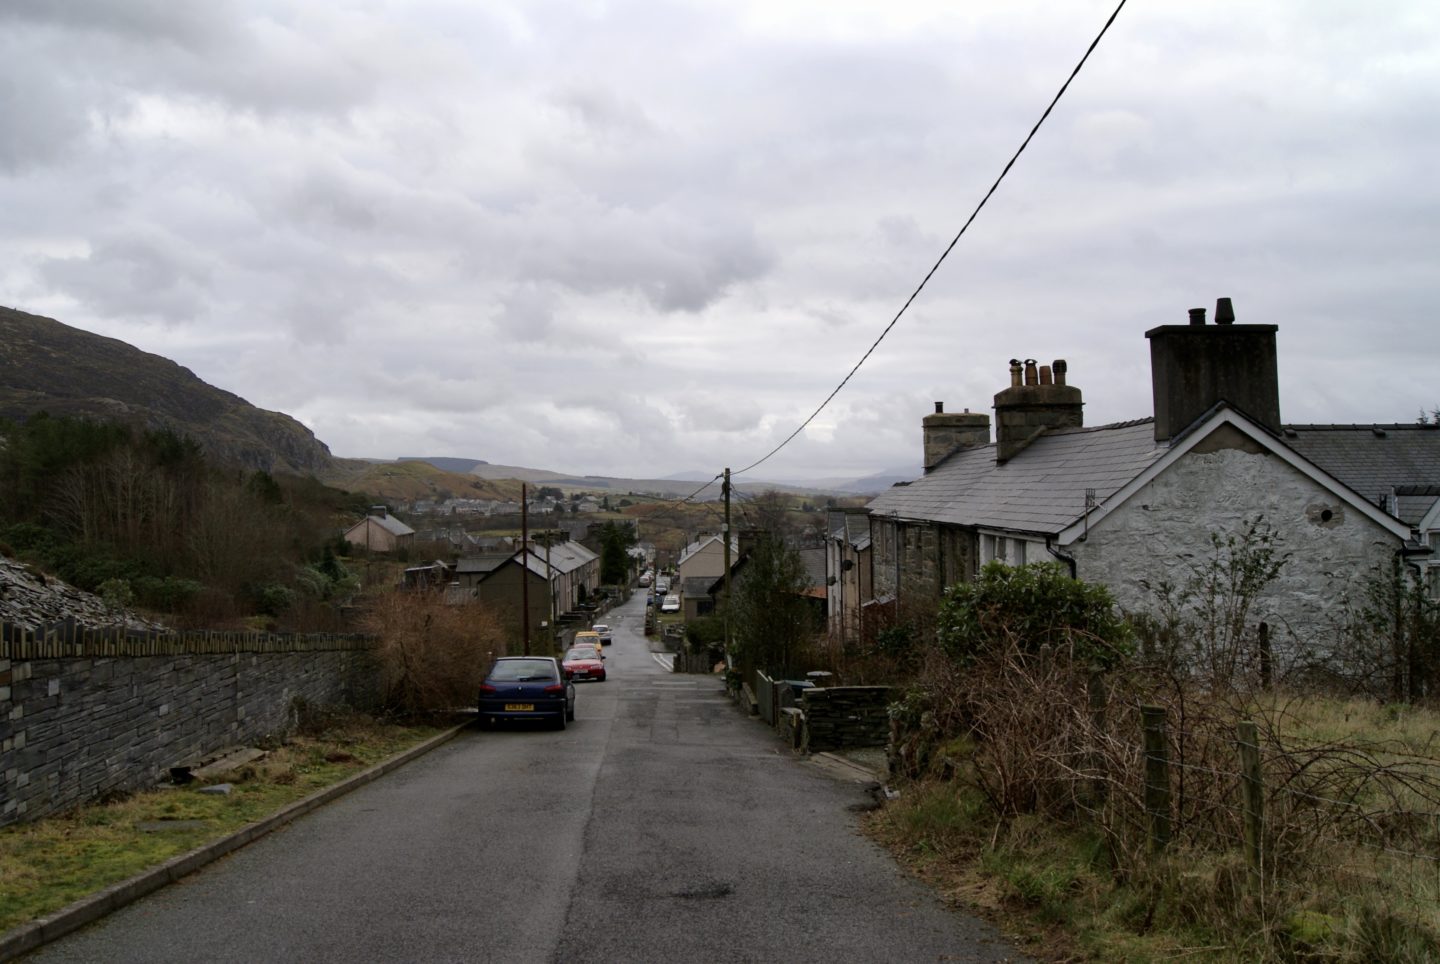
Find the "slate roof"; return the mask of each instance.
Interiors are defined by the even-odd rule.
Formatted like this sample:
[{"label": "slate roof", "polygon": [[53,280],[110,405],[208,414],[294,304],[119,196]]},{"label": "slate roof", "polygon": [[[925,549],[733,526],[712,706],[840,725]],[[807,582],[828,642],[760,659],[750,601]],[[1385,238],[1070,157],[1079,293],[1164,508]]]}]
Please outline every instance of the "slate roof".
[{"label": "slate roof", "polygon": [[[708,598],[712,588],[717,582],[713,577],[704,576],[702,577],[689,577],[681,581],[680,594],[684,599]],[[723,576],[718,583],[723,586]]]},{"label": "slate roof", "polygon": [[994,443],[957,451],[923,477],[909,483],[901,483],[880,494],[867,505],[872,515],[959,525],[976,525],[1012,531],[1055,534],[1084,516],[1086,491],[1093,488],[1100,504],[1165,454],[1168,446],[1155,442],[1153,418],[1094,427],[1058,430],[1041,436],[1003,465],[996,465]]},{"label": "slate roof", "polygon": [[798,554],[805,566],[809,588],[813,590],[819,588],[823,595],[827,580],[826,563],[826,553],[824,547],[799,549]]},{"label": "slate roof", "polygon": [[1282,439],[1290,448],[1355,491],[1370,503],[1392,511],[1389,499],[1395,494],[1394,515],[1407,524],[1416,525],[1440,496],[1440,490],[1427,494],[1434,486],[1440,486],[1440,427],[1411,423],[1371,425],[1288,425],[1283,427]]},{"label": "slate roof", "polygon": [[456,574],[489,573],[511,558],[512,554],[493,554],[460,558],[455,565]]},{"label": "slate roof", "polygon": [[[598,558],[598,555],[579,543],[572,541],[549,547],[548,558],[551,566],[558,571],[566,573],[573,571]],[[532,550],[543,562],[547,557],[547,550],[542,546],[532,546]]]},{"label": "slate roof", "polygon": [[415,530],[393,516],[377,516],[371,515],[369,519],[384,529],[396,536],[413,535]]}]

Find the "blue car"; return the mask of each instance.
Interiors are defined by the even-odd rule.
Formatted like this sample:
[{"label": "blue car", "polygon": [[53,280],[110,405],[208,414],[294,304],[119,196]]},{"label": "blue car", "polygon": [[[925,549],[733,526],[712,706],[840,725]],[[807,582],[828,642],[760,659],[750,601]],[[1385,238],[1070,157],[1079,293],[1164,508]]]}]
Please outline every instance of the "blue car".
[{"label": "blue car", "polygon": [[549,656],[514,656],[500,658],[495,661],[480,688],[478,706],[480,721],[491,726],[498,720],[515,719],[533,719],[546,720],[556,729],[564,729],[568,721],[574,721],[575,688],[559,661]]}]

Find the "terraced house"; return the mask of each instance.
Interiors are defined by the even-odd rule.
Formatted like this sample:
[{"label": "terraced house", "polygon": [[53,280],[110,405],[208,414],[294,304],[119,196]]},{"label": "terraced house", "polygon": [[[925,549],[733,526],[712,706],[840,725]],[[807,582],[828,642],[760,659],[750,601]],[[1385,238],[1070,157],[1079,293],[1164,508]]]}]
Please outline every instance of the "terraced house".
[{"label": "terraced house", "polygon": [[995,439],[988,414],[945,413],[941,405],[923,421],[925,475],[893,487],[869,503],[874,602],[889,602],[898,618],[914,603],[933,608],[947,585],[972,578],[987,562],[1059,561],[1079,578],[1108,585],[1123,608],[1144,610],[1153,600],[1150,589],[1162,579],[1179,580],[1213,556],[1212,534],[1236,534],[1259,525],[1272,532],[1286,563],[1260,599],[1254,618],[1268,622],[1279,654],[1294,664],[1325,648],[1347,593],[1363,576],[1398,566],[1415,573],[1427,568],[1440,494],[1440,426],[1425,424],[1373,426],[1284,426],[1280,417],[1275,324],[1235,324],[1229,299],[1220,299],[1215,324],[1206,324],[1204,309],[1191,310],[1188,324],[1157,327],[1145,333],[1151,346],[1153,414],[1136,420],[1091,427],[1083,425],[1083,398],[1062,360],[1046,366],[1012,360],[1009,385],[994,396]]}]

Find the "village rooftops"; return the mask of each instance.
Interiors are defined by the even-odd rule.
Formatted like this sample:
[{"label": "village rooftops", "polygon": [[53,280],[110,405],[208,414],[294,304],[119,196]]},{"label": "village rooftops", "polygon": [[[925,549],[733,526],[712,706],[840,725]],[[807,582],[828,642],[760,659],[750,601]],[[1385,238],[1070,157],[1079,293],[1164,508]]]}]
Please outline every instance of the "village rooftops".
[{"label": "village rooftops", "polygon": [[1283,439],[1290,447],[1352,489],[1371,503],[1380,506],[1410,525],[1419,524],[1440,495],[1440,435],[1440,425],[1408,423],[1403,424],[1347,425],[1288,425],[1283,428]]},{"label": "village rooftops", "polygon": [[988,527],[1040,533],[1058,533],[1085,515],[1087,490],[1094,490],[1095,501],[1102,502],[1167,453],[1167,446],[1154,439],[1153,418],[1095,427],[1052,429],[1037,438],[1008,461],[996,464],[995,443],[963,449],[951,455],[920,479],[897,485],[877,496],[868,506],[872,517],[893,516],[959,525],[982,523]]}]

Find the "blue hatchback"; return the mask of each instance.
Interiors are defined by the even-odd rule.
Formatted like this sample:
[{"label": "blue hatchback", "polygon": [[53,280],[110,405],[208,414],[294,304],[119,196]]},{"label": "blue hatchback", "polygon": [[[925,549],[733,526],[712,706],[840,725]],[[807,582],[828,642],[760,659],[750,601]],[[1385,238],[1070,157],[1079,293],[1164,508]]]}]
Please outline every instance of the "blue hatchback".
[{"label": "blue hatchback", "polygon": [[574,719],[575,687],[555,657],[518,656],[497,658],[480,688],[478,706],[481,723],[489,725],[500,719],[544,719],[557,729],[564,729],[567,722]]}]

